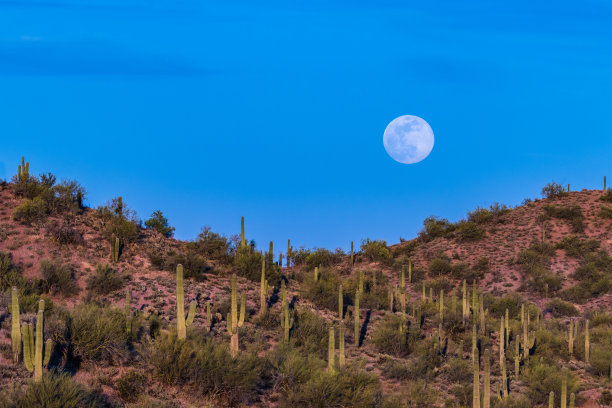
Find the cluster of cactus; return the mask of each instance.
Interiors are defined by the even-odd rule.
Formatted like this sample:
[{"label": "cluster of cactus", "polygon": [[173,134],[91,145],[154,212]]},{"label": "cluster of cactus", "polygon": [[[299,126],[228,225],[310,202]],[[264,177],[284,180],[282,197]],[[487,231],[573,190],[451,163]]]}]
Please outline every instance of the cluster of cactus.
[{"label": "cluster of cactus", "polygon": [[[561,395],[560,403],[561,408],[567,408],[567,382],[568,372],[565,367],[562,372],[562,376]],[[549,396],[549,405],[548,403],[549,408],[555,408],[554,399],[554,391],[550,391]],[[569,400],[569,408],[574,408],[575,402],[575,394],[571,393]]]},{"label": "cluster of cactus", "polygon": [[113,235],[111,238],[111,258],[114,263],[118,262],[119,258],[120,246],[120,242],[119,238]]},{"label": "cluster of cactus", "polygon": [[227,324],[227,330],[231,337],[230,345],[232,357],[234,357],[238,354],[239,346],[238,329],[243,326],[245,317],[245,293],[241,294],[240,315],[238,315],[237,296],[238,296],[237,291],[236,275],[232,275],[231,290],[231,312],[227,314],[226,320]]},{"label": "cluster of cactus", "polygon": [[286,289],[285,284],[283,279],[281,282],[281,327],[284,331],[284,342],[287,343],[289,342],[290,332],[293,327],[294,323],[294,312],[290,313],[289,306],[289,302],[287,298]]},{"label": "cluster of cactus", "polygon": [[22,329],[23,353],[25,366],[27,370],[34,373],[34,380],[39,382],[42,378],[43,368],[47,366],[50,360],[53,344],[52,340],[48,339],[43,345],[44,325],[44,313],[45,301],[40,299],[36,322],[36,335],[35,339],[32,324],[23,324]]},{"label": "cluster of cactus", "polygon": [[19,182],[26,183],[29,179],[29,162],[25,162],[25,159],[23,155],[22,158],[22,164],[18,166],[18,178]]},{"label": "cluster of cactus", "polygon": [[177,317],[177,335],[179,339],[186,339],[186,327],[190,327],[194,320],[196,312],[196,302],[192,301],[189,306],[189,311],[186,319],[185,316],[184,302],[183,279],[183,266],[178,263],[176,271],[176,295]]}]

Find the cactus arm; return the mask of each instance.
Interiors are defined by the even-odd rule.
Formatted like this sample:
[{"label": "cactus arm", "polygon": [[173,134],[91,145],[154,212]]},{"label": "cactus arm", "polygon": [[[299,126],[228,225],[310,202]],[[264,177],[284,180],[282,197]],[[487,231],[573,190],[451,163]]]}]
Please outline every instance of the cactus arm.
[{"label": "cactus arm", "polygon": [[32,326],[29,324],[24,324],[22,327],[23,354],[24,358],[24,363],[26,368],[29,372],[33,372],[34,368],[33,347],[33,335]]},{"label": "cactus arm", "polygon": [[42,363],[43,367],[47,367],[49,363],[52,352],[53,346],[53,341],[49,338],[45,343],[43,359]]},{"label": "cactus arm", "polygon": [[187,317],[187,318],[185,322],[186,327],[187,327],[191,326],[194,320],[196,313],[196,302],[195,300],[189,303],[189,309]]},{"label": "cactus arm", "polygon": [[241,294],[240,314],[240,315],[237,326],[240,327],[242,327],[244,323],[245,317],[245,311],[246,297],[244,293]]}]

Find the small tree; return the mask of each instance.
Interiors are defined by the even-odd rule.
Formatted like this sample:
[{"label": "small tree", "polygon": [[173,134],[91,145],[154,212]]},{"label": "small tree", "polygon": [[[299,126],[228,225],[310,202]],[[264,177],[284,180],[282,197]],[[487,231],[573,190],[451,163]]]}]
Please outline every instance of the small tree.
[{"label": "small tree", "polygon": [[166,237],[172,237],[176,228],[170,226],[167,218],[163,214],[161,210],[156,210],[151,216],[147,221],[146,219],[145,225],[148,229],[152,229],[157,231]]},{"label": "small tree", "polygon": [[546,198],[556,198],[565,196],[568,194],[564,187],[561,185],[555,182],[551,182],[546,185],[542,190],[542,195]]}]

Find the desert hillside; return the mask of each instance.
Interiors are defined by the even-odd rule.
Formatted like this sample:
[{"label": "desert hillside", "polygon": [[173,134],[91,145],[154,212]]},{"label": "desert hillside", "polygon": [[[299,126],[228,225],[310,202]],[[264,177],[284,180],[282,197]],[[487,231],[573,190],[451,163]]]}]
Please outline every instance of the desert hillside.
[{"label": "desert hillside", "polygon": [[172,229],[161,211],[142,221],[119,196],[98,208],[85,208],[86,190],[74,181],[58,182],[51,174],[32,176],[25,160],[13,180],[0,186],[0,407],[68,406],[133,407],[299,406],[316,407],[600,407],[612,405],[612,191],[597,190],[568,191],[553,183],[543,188],[543,196],[512,209],[499,205],[474,210],[458,223],[435,217],[427,218],[417,239],[394,244],[356,237],[353,252],[295,248],[286,242],[261,243],[249,235],[248,220],[236,219],[236,235],[228,238],[206,228],[193,242],[172,239]]}]

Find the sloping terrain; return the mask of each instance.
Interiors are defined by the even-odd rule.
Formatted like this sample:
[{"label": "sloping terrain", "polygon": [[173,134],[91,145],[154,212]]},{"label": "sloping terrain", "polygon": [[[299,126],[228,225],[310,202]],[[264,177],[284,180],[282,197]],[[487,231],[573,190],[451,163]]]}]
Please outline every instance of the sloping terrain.
[{"label": "sloping terrain", "polygon": [[[427,219],[419,238],[390,246],[380,241],[365,240],[354,255],[323,250],[291,249],[291,264],[281,263],[253,245],[205,231],[193,242],[179,241],[139,224],[120,199],[98,209],[83,208],[74,185],[67,194],[59,185],[26,175],[0,187],[0,388],[5,406],[51,406],[40,401],[63,399],[72,390],[77,406],[310,406],[473,407],[475,361],[481,407],[487,389],[485,377],[490,377],[490,406],[513,407],[547,406],[550,391],[554,392],[555,406],[559,406],[565,375],[567,401],[573,392],[577,407],[609,406],[612,353],[612,279],[610,195],[598,190],[553,194],[512,209],[498,207],[474,211],[463,221],[454,224],[441,219]],[[11,337],[11,287],[19,296],[21,324],[36,322],[38,300],[45,299],[44,338],[53,340],[52,354],[44,378],[35,382],[24,364],[25,347],[14,364]],[[177,339],[177,267],[184,266],[184,310],[195,300],[197,312],[184,340]],[[237,329],[239,351],[232,357],[228,320],[241,315],[240,294],[245,294],[244,324]],[[500,357],[500,319],[508,313],[508,343]],[[263,259],[269,288],[264,300],[267,310],[261,311],[260,280]],[[334,327],[334,368],[329,368],[329,328]],[[345,366],[340,366],[340,327],[344,332]],[[111,244],[120,238],[119,258],[114,262]],[[232,306],[232,274],[237,275],[236,304]],[[576,331],[571,355],[568,336],[570,324]],[[407,294],[402,314],[402,270]],[[338,292],[341,286],[343,308],[339,317]],[[355,321],[357,291],[360,299],[357,327]],[[490,370],[487,374],[485,355],[490,354]],[[125,311],[127,292],[130,296],[129,312]]]}]

